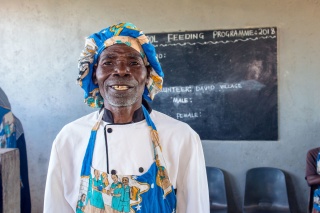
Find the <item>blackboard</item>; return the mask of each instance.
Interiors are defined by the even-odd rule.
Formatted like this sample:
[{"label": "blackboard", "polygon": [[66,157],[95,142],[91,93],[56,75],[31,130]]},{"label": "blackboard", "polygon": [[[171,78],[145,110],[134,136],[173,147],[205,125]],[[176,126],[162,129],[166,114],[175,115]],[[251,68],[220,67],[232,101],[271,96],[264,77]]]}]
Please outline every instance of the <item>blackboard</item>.
[{"label": "blackboard", "polygon": [[277,72],[277,27],[272,27],[259,28],[231,29],[184,32],[152,33],[147,35],[157,50],[159,60],[165,73],[163,91],[157,95],[151,104],[153,108],[179,120],[188,123],[200,136],[202,140],[278,140],[278,123]]}]

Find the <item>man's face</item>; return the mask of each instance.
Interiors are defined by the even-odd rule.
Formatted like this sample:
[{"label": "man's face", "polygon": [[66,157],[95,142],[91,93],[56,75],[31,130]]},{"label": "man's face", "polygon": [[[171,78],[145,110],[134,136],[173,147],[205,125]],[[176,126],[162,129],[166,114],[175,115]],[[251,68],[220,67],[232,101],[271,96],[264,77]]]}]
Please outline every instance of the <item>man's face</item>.
[{"label": "man's face", "polygon": [[140,106],[145,85],[147,84],[148,73],[147,69],[140,54],[134,49],[124,44],[115,44],[105,49],[101,54],[98,60],[98,64],[95,71],[94,78],[98,84],[100,92],[104,100],[105,107],[108,108],[108,106],[117,107],[136,106],[137,109]]}]

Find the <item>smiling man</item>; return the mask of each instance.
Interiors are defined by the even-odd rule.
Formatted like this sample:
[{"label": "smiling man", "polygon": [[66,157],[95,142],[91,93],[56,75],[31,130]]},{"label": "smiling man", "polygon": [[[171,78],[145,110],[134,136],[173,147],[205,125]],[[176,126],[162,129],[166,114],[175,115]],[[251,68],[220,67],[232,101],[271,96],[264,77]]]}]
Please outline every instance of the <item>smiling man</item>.
[{"label": "smiling man", "polygon": [[[150,71],[144,64],[142,57],[136,50],[124,44],[116,44],[105,49],[101,54],[98,60],[98,64],[93,68],[96,70],[93,74],[94,82],[98,84],[99,86],[101,96],[105,99],[104,103],[105,107],[111,111],[122,111],[125,113],[114,113],[114,118],[119,119],[116,117],[121,116],[121,120],[126,119],[118,122],[121,122],[127,123],[132,121],[132,113],[137,109],[141,107],[142,100],[142,96]],[[122,117],[126,115],[126,118]]]},{"label": "smiling man", "polygon": [[[156,57],[155,49],[144,34],[131,23],[120,23],[93,34],[86,39],[86,43],[79,60],[79,73],[78,81],[85,93],[85,102],[91,107],[99,108],[99,110],[66,125],[60,132],[53,143],[47,177],[44,206],[44,212],[107,212],[168,213],[176,212],[183,213],[209,213],[209,199],[204,157],[200,137],[188,125],[165,115],[152,109],[148,104],[162,88],[164,74]],[[81,200],[81,209],[76,207]]]}]

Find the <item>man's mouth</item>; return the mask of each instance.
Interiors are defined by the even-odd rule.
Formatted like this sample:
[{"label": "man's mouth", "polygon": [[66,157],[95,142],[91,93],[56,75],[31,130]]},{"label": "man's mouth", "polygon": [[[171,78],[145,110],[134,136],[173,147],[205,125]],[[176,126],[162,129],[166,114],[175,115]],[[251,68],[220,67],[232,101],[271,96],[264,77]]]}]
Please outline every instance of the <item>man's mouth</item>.
[{"label": "man's mouth", "polygon": [[129,86],[121,85],[113,85],[115,86],[111,86],[111,88],[118,91],[122,91],[130,89],[130,87]]}]

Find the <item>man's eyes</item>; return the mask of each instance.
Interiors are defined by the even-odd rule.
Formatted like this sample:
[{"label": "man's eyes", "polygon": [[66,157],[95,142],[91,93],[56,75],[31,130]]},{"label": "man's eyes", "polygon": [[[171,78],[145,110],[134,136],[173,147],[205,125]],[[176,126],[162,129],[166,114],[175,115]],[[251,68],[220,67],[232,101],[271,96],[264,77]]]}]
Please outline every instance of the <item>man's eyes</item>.
[{"label": "man's eyes", "polygon": [[112,65],[112,61],[106,61],[102,64],[105,65]]},{"label": "man's eyes", "polygon": [[132,61],[131,60],[130,65],[139,65],[139,62],[137,61]]},{"label": "man's eyes", "polygon": [[[140,65],[139,61],[129,61],[128,64],[129,65],[131,66]],[[110,65],[117,64],[112,61],[106,61],[102,63],[104,64],[102,65],[108,66]]]}]

